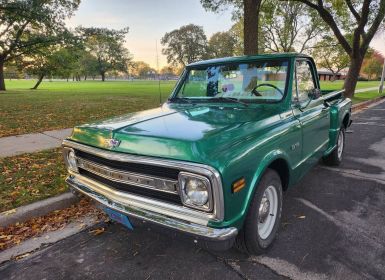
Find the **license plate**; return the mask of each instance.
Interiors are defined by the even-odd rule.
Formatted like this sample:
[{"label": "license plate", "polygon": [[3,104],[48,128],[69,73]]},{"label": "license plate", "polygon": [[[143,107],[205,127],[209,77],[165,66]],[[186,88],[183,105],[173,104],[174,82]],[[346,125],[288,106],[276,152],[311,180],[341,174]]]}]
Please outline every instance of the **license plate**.
[{"label": "license plate", "polygon": [[127,216],[119,212],[109,208],[105,208],[104,211],[107,213],[111,220],[112,220],[124,225],[126,227],[131,230],[133,230],[133,227]]}]

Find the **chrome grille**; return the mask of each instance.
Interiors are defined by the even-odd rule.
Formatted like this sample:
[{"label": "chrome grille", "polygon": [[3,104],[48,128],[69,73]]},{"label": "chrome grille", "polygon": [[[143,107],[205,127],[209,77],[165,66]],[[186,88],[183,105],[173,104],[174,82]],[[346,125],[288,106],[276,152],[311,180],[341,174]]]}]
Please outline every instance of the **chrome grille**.
[{"label": "chrome grille", "polygon": [[86,160],[82,158],[78,157],[77,159],[79,168],[81,168],[97,175],[104,178],[115,182],[147,188],[170,193],[177,194],[178,192],[178,181],[170,179],[140,174],[117,169],[102,165]]},{"label": "chrome grille", "polygon": [[[138,174],[145,174],[149,176],[152,176],[161,178],[165,178],[173,180],[178,180],[178,175],[180,170],[176,168],[172,168],[164,166],[159,166],[141,163],[133,162],[124,162],[116,160],[112,158],[106,158],[98,156],[94,154],[90,153],[77,149],[75,149],[76,156],[83,159],[100,165],[107,166],[114,169],[130,172]],[[118,157],[120,156],[119,153],[113,153]]]}]

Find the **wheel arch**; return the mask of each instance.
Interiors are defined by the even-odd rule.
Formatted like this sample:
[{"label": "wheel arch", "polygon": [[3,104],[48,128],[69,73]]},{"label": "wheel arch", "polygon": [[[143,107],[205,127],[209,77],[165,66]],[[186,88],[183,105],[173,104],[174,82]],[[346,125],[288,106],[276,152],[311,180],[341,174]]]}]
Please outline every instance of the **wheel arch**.
[{"label": "wheel arch", "polygon": [[344,126],[346,130],[348,128],[351,116],[350,117],[350,112],[349,112],[345,113],[345,114],[342,120],[342,123]]},{"label": "wheel arch", "polygon": [[283,191],[287,190],[290,184],[291,170],[289,162],[288,157],[284,152],[280,150],[276,150],[269,153],[262,159],[254,174],[254,177],[251,183],[247,199],[247,209],[248,209],[251,199],[257,188],[257,186],[267,169],[271,169],[277,172],[280,177],[282,184]]}]

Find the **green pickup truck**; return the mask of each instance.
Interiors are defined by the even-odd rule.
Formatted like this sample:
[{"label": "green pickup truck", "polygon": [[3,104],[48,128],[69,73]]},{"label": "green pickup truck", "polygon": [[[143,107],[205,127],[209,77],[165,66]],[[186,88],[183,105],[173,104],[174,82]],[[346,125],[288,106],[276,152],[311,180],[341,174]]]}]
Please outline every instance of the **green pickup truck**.
[{"label": "green pickup truck", "polygon": [[180,235],[193,242],[209,248],[226,250],[234,245],[249,254],[259,254],[265,252],[273,242],[279,228],[282,211],[282,196],[287,189],[296,184],[322,157],[324,164],[337,165],[342,161],[345,139],[345,131],[351,122],[351,100],[343,97],[343,91],[329,92],[321,91],[314,60],[306,55],[290,53],[215,59],[193,63],[186,67],[167,102],[159,108],[130,114],[105,121],[75,127],[71,136],[63,142],[64,155],[69,174],[66,181],[74,192],[85,194],[98,202],[112,219],[132,228],[143,224]]}]

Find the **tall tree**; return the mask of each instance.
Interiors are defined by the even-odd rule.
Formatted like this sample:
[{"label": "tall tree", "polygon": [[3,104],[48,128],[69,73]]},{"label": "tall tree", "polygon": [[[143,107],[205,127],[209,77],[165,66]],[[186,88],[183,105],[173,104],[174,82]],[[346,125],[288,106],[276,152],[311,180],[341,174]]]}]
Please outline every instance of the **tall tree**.
[{"label": "tall tree", "polygon": [[71,16],[79,6],[80,0],[2,0],[0,6],[0,90],[5,91],[4,74],[4,64],[9,61],[17,59],[22,56],[31,55],[40,49],[57,43],[62,38],[59,35],[65,32],[65,19]]},{"label": "tall tree", "polygon": [[226,32],[219,32],[215,33],[211,36],[209,40],[208,45],[210,56],[215,58],[233,56],[235,52],[235,47],[237,43],[237,39],[232,32],[228,31]]},{"label": "tall tree", "polygon": [[368,54],[364,59],[362,68],[362,72],[366,75],[369,80],[374,79],[376,79],[381,76],[384,62],[384,56],[380,53],[379,52],[374,50],[370,50],[369,52],[368,50]]},{"label": "tall tree", "polygon": [[234,55],[240,55],[244,54],[244,40],[243,23],[243,19],[239,20],[235,23],[233,25],[230,29],[229,31],[236,40],[235,44],[234,45]]},{"label": "tall tree", "polygon": [[33,55],[22,61],[19,61],[19,64],[22,69],[28,73],[34,75],[38,77],[36,84],[30,89],[37,89],[45,77],[58,76],[67,77],[76,70],[76,64],[79,58],[79,54],[76,48],[69,47],[65,47],[60,49],[56,49],[55,47],[46,47]]},{"label": "tall tree", "polygon": [[349,0],[341,0],[337,1],[331,0],[289,0],[303,3],[317,12],[323,20],[330,28],[345,51],[349,56],[351,61],[348,73],[344,83],[345,93],[346,97],[353,97],[360,71],[365,55],[374,36],[381,25],[384,24],[385,12],[385,0],[359,0],[355,1]]},{"label": "tall tree", "polygon": [[96,57],[95,57],[85,50],[80,50],[79,53],[79,58],[77,62],[76,63],[76,69],[75,73],[80,76],[81,74],[84,78],[86,81],[89,76],[95,78],[95,76],[99,74],[98,67],[98,61]]},{"label": "tall tree", "polygon": [[335,38],[331,37],[326,37],[317,43],[312,50],[312,55],[317,63],[318,67],[325,68],[332,72],[333,76],[333,80],[335,80],[336,75],[343,69],[347,68],[349,66],[350,60],[349,56],[348,56],[343,48]]},{"label": "tall tree", "polygon": [[156,72],[156,70],[152,68],[151,67],[149,64],[143,61],[132,61],[130,64],[131,69],[132,69],[130,74],[138,78],[147,78],[152,76],[153,77]]},{"label": "tall tree", "polygon": [[271,0],[265,0],[262,5],[260,15],[261,27],[265,51],[270,52],[297,52],[302,53],[310,50],[317,39],[320,39],[327,30],[318,14],[302,3]]},{"label": "tall tree", "polygon": [[105,81],[106,72],[113,70],[127,72],[127,63],[132,59],[128,50],[124,45],[125,43],[125,37],[128,32],[128,28],[118,30],[103,28],[93,28],[95,27],[87,28],[80,27],[76,29],[80,33],[84,40],[87,51],[97,59],[97,69],[102,78],[102,81]]},{"label": "tall tree", "polygon": [[229,5],[235,7],[234,14],[234,18],[243,19],[244,49],[244,55],[251,55],[258,54],[258,50],[259,44],[258,45],[259,17],[259,13],[262,1],[263,0],[201,0],[201,3],[206,10],[210,10],[216,12],[218,12],[229,6]]},{"label": "tall tree", "polygon": [[162,49],[162,53],[167,56],[167,62],[176,65],[181,64],[184,66],[190,63],[204,58],[207,54],[207,38],[202,27],[193,24],[189,24],[181,27],[165,34],[161,40],[161,44],[165,47]]}]

